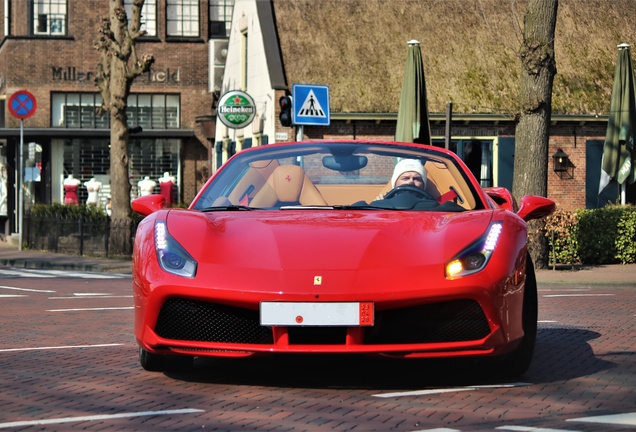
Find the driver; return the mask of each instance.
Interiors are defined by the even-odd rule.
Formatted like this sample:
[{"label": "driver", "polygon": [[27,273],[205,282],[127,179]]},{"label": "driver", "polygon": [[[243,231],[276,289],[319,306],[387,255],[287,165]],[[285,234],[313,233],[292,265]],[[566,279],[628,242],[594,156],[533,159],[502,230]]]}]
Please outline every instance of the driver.
[{"label": "driver", "polygon": [[[392,188],[407,185],[412,185],[425,191],[427,180],[426,174],[420,161],[412,159],[404,159],[399,162],[395,166],[391,181]],[[384,198],[385,194],[381,193],[374,200],[379,200]]]}]

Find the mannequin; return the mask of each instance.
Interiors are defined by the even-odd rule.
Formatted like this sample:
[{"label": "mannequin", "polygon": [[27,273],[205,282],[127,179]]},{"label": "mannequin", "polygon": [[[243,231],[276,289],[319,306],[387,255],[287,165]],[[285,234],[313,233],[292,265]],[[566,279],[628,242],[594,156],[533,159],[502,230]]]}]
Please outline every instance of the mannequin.
[{"label": "mannequin", "polygon": [[98,204],[98,200],[99,192],[102,186],[102,183],[98,181],[94,178],[92,178],[83,184],[87,188],[88,192],[87,204],[96,205]]},{"label": "mannequin", "polygon": [[163,177],[159,178],[161,194],[165,198],[167,207],[171,207],[173,202],[173,190],[176,183],[176,177],[170,176],[169,172],[164,172]]},{"label": "mannequin", "polygon": [[63,180],[64,196],[64,204],[69,205],[78,205],[78,200],[77,191],[80,181],[74,178],[72,174],[69,174],[67,178]]},{"label": "mannequin", "polygon": [[145,176],[142,180],[138,182],[139,197],[140,196],[144,196],[152,194],[156,185],[156,182],[152,180],[147,176]]}]

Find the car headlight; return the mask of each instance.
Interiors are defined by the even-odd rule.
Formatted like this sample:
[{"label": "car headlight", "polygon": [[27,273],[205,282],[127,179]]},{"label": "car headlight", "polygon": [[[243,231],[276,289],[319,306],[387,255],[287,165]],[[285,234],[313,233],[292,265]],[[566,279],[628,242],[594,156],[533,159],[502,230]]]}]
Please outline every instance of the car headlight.
[{"label": "car headlight", "polygon": [[165,221],[156,221],[154,231],[155,247],[159,263],[164,271],[177,275],[191,278],[195,276],[197,267],[197,263],[179,243],[168,233]]},{"label": "car headlight", "polygon": [[481,271],[487,264],[496,246],[502,230],[502,222],[495,222],[490,225],[488,230],[484,235],[461,252],[456,257],[446,264],[445,270],[447,279],[453,279],[475,273]]}]

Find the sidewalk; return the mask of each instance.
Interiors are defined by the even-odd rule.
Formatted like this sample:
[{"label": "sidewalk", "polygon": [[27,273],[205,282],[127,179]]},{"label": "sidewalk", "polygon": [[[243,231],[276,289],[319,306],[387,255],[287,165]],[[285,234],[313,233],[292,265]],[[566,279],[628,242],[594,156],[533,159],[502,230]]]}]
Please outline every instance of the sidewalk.
[{"label": "sidewalk", "polygon": [[[31,250],[18,251],[18,247],[7,242],[0,241],[0,266],[35,269],[51,269],[75,271],[110,272],[132,274],[132,264],[131,259],[116,259],[70,255]],[[625,265],[617,264],[615,265],[589,266],[559,266],[556,270],[548,269],[537,270],[536,274],[539,287],[552,286],[574,286],[578,288],[582,288],[605,285],[636,288],[636,264]]]},{"label": "sidewalk", "polygon": [[127,274],[132,274],[132,259],[126,259],[104,258],[72,255],[34,250],[18,250],[18,246],[4,241],[0,241],[0,266],[20,268],[37,269],[47,269],[75,271],[104,272],[109,272]]}]

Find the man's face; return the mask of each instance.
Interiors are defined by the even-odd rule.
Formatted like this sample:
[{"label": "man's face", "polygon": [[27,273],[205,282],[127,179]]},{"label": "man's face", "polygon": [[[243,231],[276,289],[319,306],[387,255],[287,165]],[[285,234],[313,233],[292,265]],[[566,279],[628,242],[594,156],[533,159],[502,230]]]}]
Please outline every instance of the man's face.
[{"label": "man's face", "polygon": [[406,185],[412,185],[424,190],[424,183],[422,178],[420,174],[414,171],[408,171],[401,174],[396,181],[395,185],[396,187]]}]

